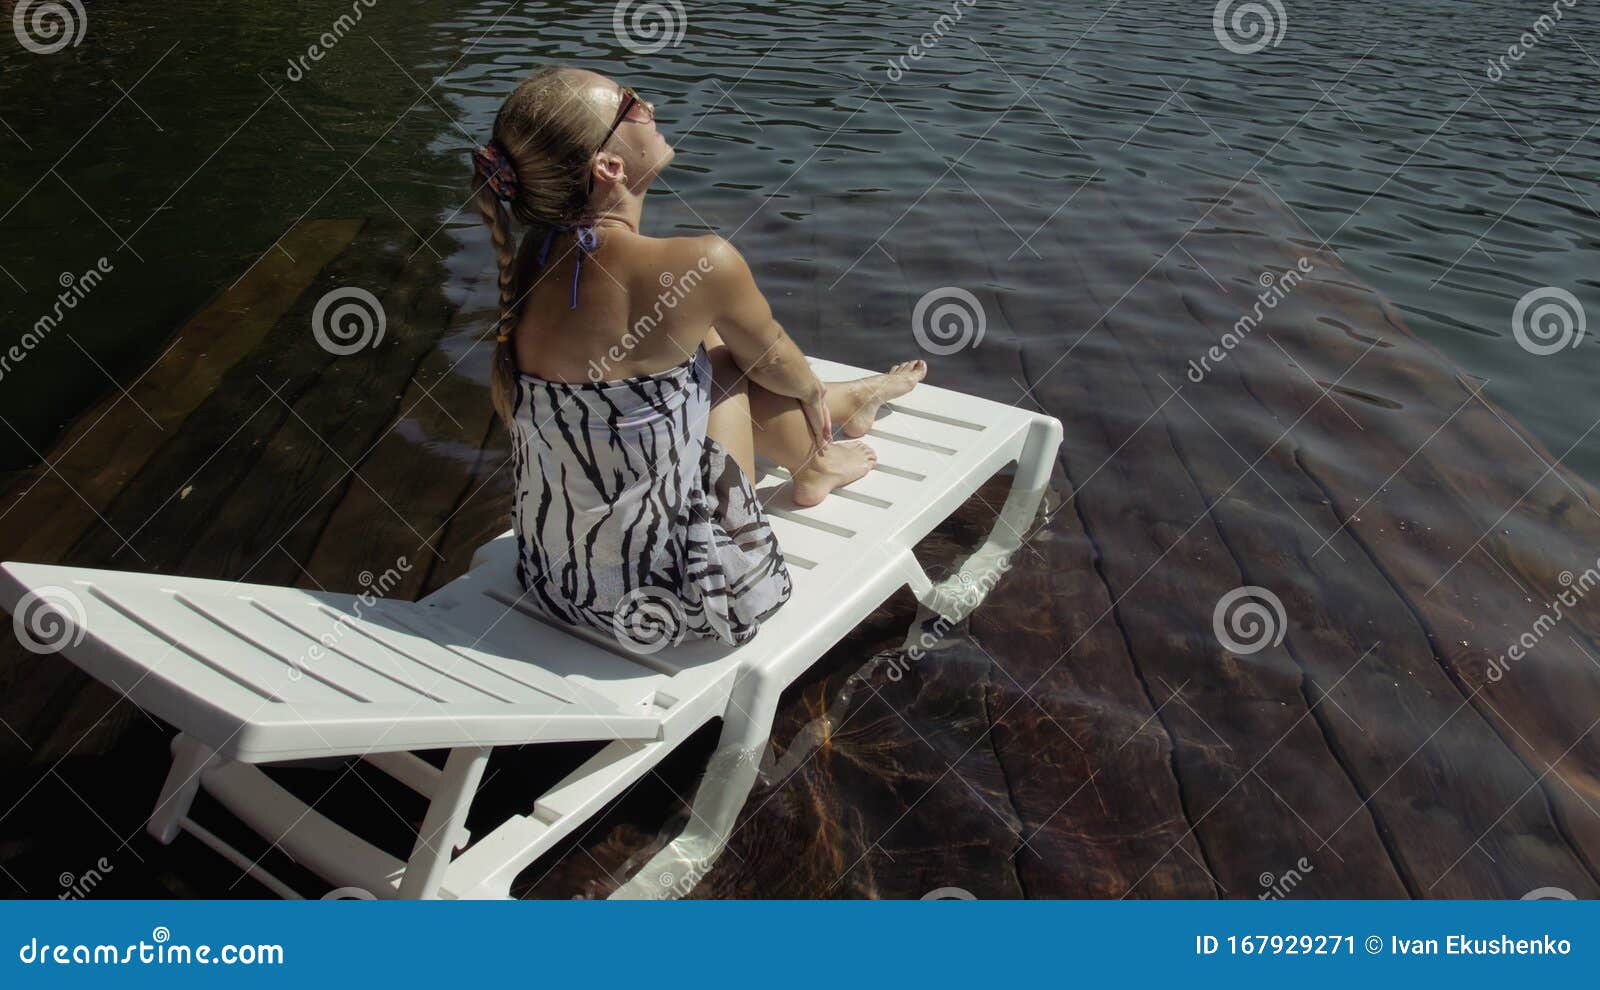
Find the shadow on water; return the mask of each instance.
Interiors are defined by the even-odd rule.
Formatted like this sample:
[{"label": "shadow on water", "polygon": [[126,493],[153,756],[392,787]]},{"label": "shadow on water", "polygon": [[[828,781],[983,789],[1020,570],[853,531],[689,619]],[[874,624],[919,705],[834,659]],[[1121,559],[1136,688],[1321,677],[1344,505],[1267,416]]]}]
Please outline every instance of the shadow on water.
[{"label": "shadow on water", "polygon": [[[380,2],[320,60],[289,69],[348,4],[187,3],[96,8],[84,44],[51,57],[1,52],[0,312],[13,339],[50,309],[60,273],[114,267],[44,341],[0,378],[6,465],[2,556],[356,591],[361,573],[407,559],[399,595],[419,596],[461,573],[474,547],[506,527],[507,449],[488,409],[484,347],[495,297],[487,240],[465,204],[466,143],[486,135],[499,99],[536,59],[575,59],[627,79],[654,99],[680,153],[646,211],[654,233],[717,229],[748,255],[780,318],[808,353],[873,367],[918,354],[911,316],[931,291],[959,287],[976,303],[929,360],[936,382],[1055,414],[1068,426],[1049,513],[983,608],[907,663],[906,632],[925,617],[907,595],[892,599],[792,689],[740,831],[694,896],[911,897],[953,886],[980,896],[1278,896],[1293,873],[1293,896],[1514,897],[1547,885],[1594,897],[1600,853],[1600,753],[1591,719],[1600,690],[1600,612],[1576,594],[1600,549],[1592,343],[1538,355],[1511,333],[1517,301],[1538,287],[1563,287],[1595,312],[1596,160],[1583,98],[1600,78],[1593,16],[1577,16],[1498,81],[1484,67],[1526,25],[1501,5],[1396,3],[1378,20],[1354,5],[1298,12],[1278,45],[1245,55],[1225,48],[1202,7],[977,3],[894,74],[888,68],[949,5],[697,5],[680,45],[642,56],[618,46],[605,5]],[[96,895],[257,896],[188,838],[160,848],[139,830],[164,770],[166,729],[68,667],[9,646],[0,673],[4,790],[0,856],[15,895],[49,896],[103,853],[115,868]],[[604,896],[670,832],[711,746],[705,733],[517,885],[524,896]],[[579,746],[497,753],[478,815],[513,814],[588,753]],[[402,854],[421,818],[413,796],[376,774],[353,774],[318,803],[333,816],[377,815]],[[379,300],[385,331],[352,354],[333,354],[308,331],[320,300],[355,285]],[[1005,490],[997,481],[920,548],[938,569],[982,541]],[[1266,589],[1271,636],[1255,642],[1218,609],[1239,588]],[[311,798],[327,790],[326,770],[285,771]]]}]

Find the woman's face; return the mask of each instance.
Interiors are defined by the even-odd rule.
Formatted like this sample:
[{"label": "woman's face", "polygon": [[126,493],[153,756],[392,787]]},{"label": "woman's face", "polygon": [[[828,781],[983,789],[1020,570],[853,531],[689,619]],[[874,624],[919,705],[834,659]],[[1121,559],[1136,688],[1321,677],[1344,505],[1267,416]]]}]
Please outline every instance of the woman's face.
[{"label": "woman's face", "polygon": [[[629,188],[641,192],[673,159],[675,152],[658,129],[648,95],[640,93],[638,102],[634,102],[603,147],[601,152],[621,159],[623,173]],[[597,113],[609,125],[617,120],[617,114],[625,98],[621,84],[600,75],[589,72],[587,97]]]}]

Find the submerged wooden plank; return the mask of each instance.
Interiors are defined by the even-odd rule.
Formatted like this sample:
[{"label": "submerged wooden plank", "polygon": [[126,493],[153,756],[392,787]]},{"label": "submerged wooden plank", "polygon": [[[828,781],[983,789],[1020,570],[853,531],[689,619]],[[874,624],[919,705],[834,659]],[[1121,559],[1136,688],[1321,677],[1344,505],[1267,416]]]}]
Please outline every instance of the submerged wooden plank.
[{"label": "submerged wooden plank", "polygon": [[[1593,566],[1580,548],[1600,545],[1600,519],[1592,486],[1556,465],[1555,459],[1406,327],[1398,314],[1314,241],[1307,245],[1266,244],[1262,257],[1281,267],[1309,254],[1316,274],[1284,303],[1298,318],[1281,319],[1272,335],[1283,351],[1237,350],[1247,364],[1274,356],[1307,369],[1298,380],[1319,391],[1337,382],[1337,389],[1295,428],[1298,464],[1333,503],[1341,533],[1329,546],[1373,561],[1377,579],[1395,591],[1428,639],[1427,656],[1449,680],[1448,722],[1435,712],[1439,734],[1417,759],[1427,773],[1453,787],[1442,807],[1463,818],[1478,794],[1492,794],[1479,827],[1449,841],[1418,880],[1423,893],[1435,895],[1490,890],[1497,896],[1521,896],[1531,879],[1577,891],[1595,891],[1600,831],[1593,800],[1600,791],[1600,742],[1595,737],[1597,603],[1579,599],[1522,662],[1497,669],[1497,657],[1540,621],[1540,598],[1558,592],[1561,570]],[[1458,739],[1467,728],[1497,740],[1522,766],[1467,756]],[[1308,405],[1289,388],[1263,379],[1260,400],[1282,418]],[[1239,208],[1257,214],[1270,207],[1258,192]],[[1360,445],[1349,444],[1352,420],[1362,425]],[[1371,347],[1369,329],[1380,329],[1385,347]],[[1473,780],[1474,788],[1457,790],[1463,777]]]},{"label": "submerged wooden plank", "polygon": [[120,388],[80,415],[45,456],[50,468],[35,468],[17,479],[0,511],[0,559],[34,561],[59,560],[84,531],[99,524],[98,516],[159,448],[180,434],[185,420],[217,386],[228,369],[255,348],[324,267],[358,234],[361,220],[307,220],[296,225],[281,239],[281,249],[268,252],[254,267],[181,328],[153,365],[123,392]]},{"label": "submerged wooden plank", "polygon": [[444,571],[451,579],[464,571],[475,548],[504,529],[469,536],[449,525],[476,485],[477,469],[498,426],[487,387],[499,297],[496,273],[485,233],[482,244],[467,247],[450,261],[464,285],[460,298],[444,316],[437,345],[427,351],[406,386],[392,420],[353,468],[362,480],[345,488],[305,565],[304,583],[332,589],[359,590],[391,567],[394,580],[383,584],[386,597],[411,600],[424,596],[432,573]]},{"label": "submerged wooden plank", "polygon": [[[357,285],[372,291],[391,309],[390,319],[404,327],[405,268],[415,245],[398,225],[369,221],[350,245],[320,272],[253,349],[227,369],[217,387],[195,409],[180,432],[153,455],[104,512],[106,523],[90,528],[65,555],[65,563],[291,585],[301,572],[293,559],[277,548],[280,541],[306,538],[306,527],[321,527],[315,511],[345,470],[336,451],[310,436],[291,408],[302,397],[329,405],[310,414],[319,425],[337,422],[356,428],[385,412],[376,401],[353,408],[325,374],[337,360],[361,362],[361,354],[338,359],[318,343],[311,326],[319,302],[330,292]],[[43,741],[43,749],[67,745],[79,750],[112,746],[133,715],[126,705],[105,714],[105,705],[75,705],[66,680],[56,697],[65,708],[26,715],[24,735]],[[284,469],[293,462],[306,466],[298,480]],[[142,559],[123,547],[123,534],[138,550]]]},{"label": "submerged wooden plank", "polygon": [[[1163,415],[1185,470],[1207,495],[1219,536],[1239,568],[1242,584],[1267,588],[1282,600],[1287,616],[1287,639],[1253,654],[1254,663],[1282,656],[1304,671],[1311,716],[1362,796],[1358,804],[1273,784],[1322,837],[1316,851],[1334,847],[1351,819],[1373,818],[1411,895],[1462,896],[1496,888],[1501,896],[1521,896],[1520,877],[1572,872],[1571,852],[1551,836],[1548,814],[1520,801],[1531,781],[1495,734],[1476,718],[1454,718],[1461,699],[1435,660],[1426,633],[1366,555],[1322,544],[1340,525],[1324,491],[1299,465],[1305,428],[1295,421],[1324,402],[1343,443],[1339,461],[1352,465],[1364,459],[1372,446],[1349,444],[1349,434],[1361,430],[1273,345],[1286,327],[1314,326],[1313,314],[1296,291],[1267,312],[1250,343],[1216,365],[1199,385],[1172,373],[1183,365],[1172,341],[1216,339],[1253,303],[1264,263],[1263,240],[1283,240],[1259,211],[1250,214],[1256,231],[1247,239],[1235,235],[1245,218],[1235,200],[1213,207],[1214,226],[1203,226],[1185,242],[1192,265],[1160,265],[1098,331],[1118,340],[1125,355],[1153,355],[1150,390],[1168,403]],[[1464,861],[1445,885],[1428,889],[1474,841],[1497,823],[1532,839],[1501,856]],[[1120,199],[1090,206],[1118,210],[1135,240],[1149,242],[1172,225],[1170,217]],[[1309,853],[1318,870],[1307,889],[1314,892],[1352,867]],[[1365,288],[1323,300],[1344,318],[1351,319]],[[1373,406],[1368,428],[1381,432],[1395,412]],[[1442,420],[1448,409],[1413,410],[1410,421]],[[1395,348],[1367,356],[1374,364],[1395,360]],[[1213,278],[1245,292],[1218,293]],[[1470,775],[1477,786],[1459,786]]]},{"label": "submerged wooden plank", "polygon": [[[1097,550],[1073,504],[1072,479],[1064,472],[1050,519],[1022,532],[1027,541],[969,625],[999,671],[988,699],[995,746],[1007,774],[1012,801],[1024,823],[1026,843],[1017,853],[1017,867],[1030,897],[1213,896],[1221,894],[1196,835],[1173,764],[1174,738],[1160,715],[1163,696],[1154,697],[1141,679],[1121,629],[1110,617],[1112,594],[1097,568]],[[1018,241],[1001,227],[977,225],[958,281],[974,293],[982,307],[983,334],[950,356],[980,379],[968,387],[988,397],[1036,410],[1023,369],[1021,341],[1060,330],[1061,312],[1041,297],[987,290],[1015,272]],[[902,335],[909,338],[915,301],[951,281],[949,259],[939,257],[937,232],[951,217],[988,211],[969,191],[931,192],[927,210],[907,216],[887,245],[906,272],[914,290],[904,306]],[[967,541],[986,536],[1004,499],[1001,493],[977,499],[981,526]]]}]

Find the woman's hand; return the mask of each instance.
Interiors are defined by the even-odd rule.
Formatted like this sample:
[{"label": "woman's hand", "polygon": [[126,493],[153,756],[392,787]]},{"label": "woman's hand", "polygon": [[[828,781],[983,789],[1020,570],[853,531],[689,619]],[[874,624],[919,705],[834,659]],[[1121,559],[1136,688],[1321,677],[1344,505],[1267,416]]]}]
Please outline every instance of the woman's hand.
[{"label": "woman's hand", "polygon": [[831,442],[832,434],[832,424],[826,401],[826,387],[819,380],[810,398],[800,401],[812,435],[814,448],[818,454],[825,451]]}]

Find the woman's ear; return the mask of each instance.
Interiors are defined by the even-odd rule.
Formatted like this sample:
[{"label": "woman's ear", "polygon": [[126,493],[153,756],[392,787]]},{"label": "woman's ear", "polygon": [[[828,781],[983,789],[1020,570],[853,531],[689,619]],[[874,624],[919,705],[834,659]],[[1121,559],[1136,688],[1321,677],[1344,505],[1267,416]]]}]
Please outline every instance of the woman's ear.
[{"label": "woman's ear", "polygon": [[625,166],[622,158],[614,153],[602,153],[597,157],[593,167],[598,177],[613,184],[625,181]]}]

